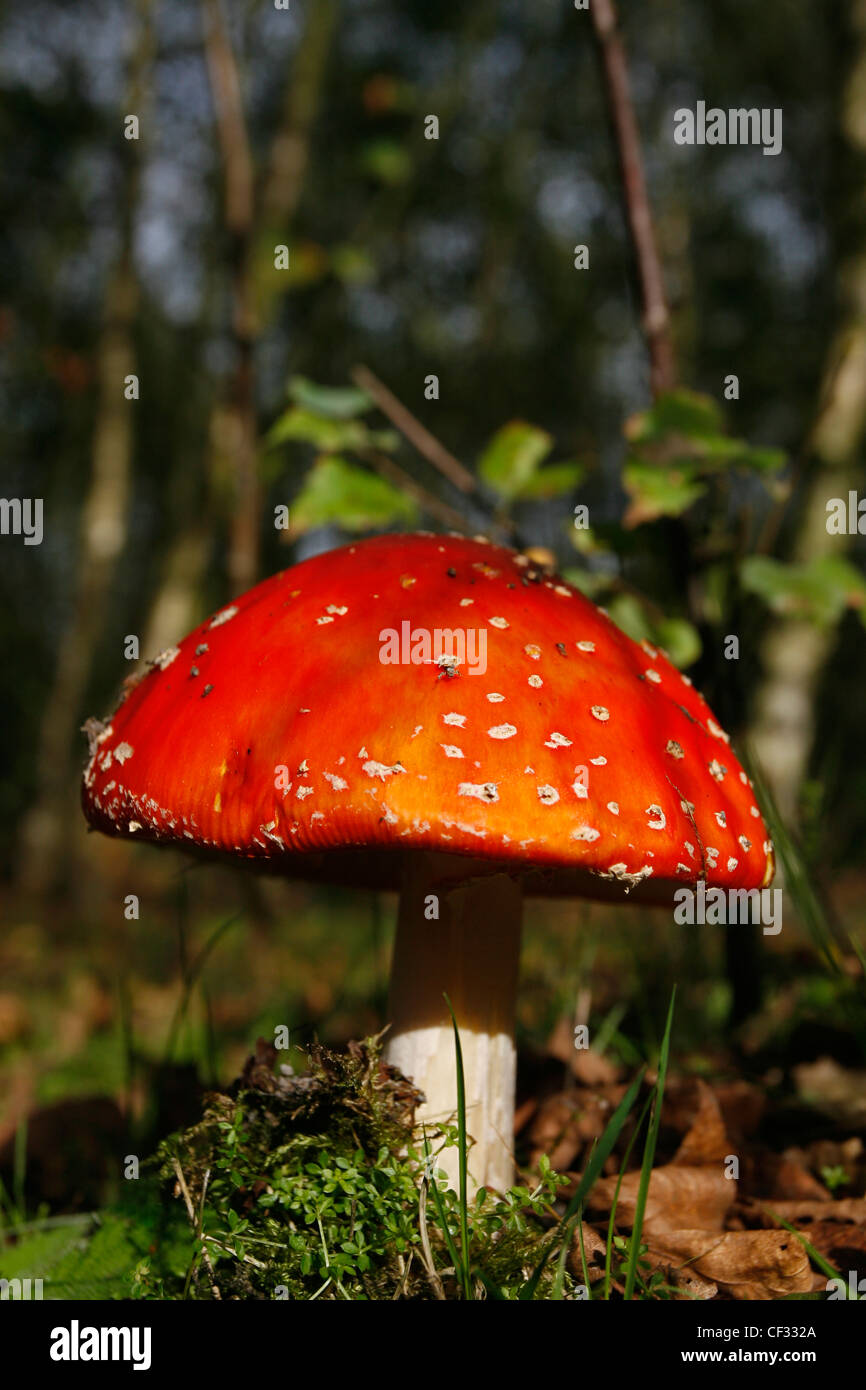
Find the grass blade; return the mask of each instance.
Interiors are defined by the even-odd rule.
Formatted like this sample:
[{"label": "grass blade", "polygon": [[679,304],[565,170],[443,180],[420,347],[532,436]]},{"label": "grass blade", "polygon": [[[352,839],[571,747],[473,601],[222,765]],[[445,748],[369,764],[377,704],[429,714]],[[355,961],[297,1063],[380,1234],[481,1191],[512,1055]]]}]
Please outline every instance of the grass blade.
[{"label": "grass blade", "polygon": [[557,1262],[556,1272],[550,1296],[551,1301],[562,1301],[563,1297],[564,1279],[567,1257],[573,1241],[575,1226],[581,1222],[580,1242],[581,1262],[585,1286],[589,1292],[589,1280],[585,1254],[582,1226],[582,1219],[583,1213],[581,1208],[566,1227],[560,1252]]},{"label": "grass blade", "polygon": [[663,1096],[668,1064],[676,991],[675,985],[671,997],[666,1024],[660,1051],[657,1081],[654,1090],[654,1102],[643,1157],[628,1260],[624,1297],[626,1301],[632,1300],[636,1281],[642,1226],[660,1125]]},{"label": "grass blade", "polygon": [[845,1298],[849,1299],[851,1295],[847,1286],[839,1271],[823,1256],[815,1248],[796,1228],[769,1207],[764,1207],[765,1211],[781,1226],[794,1236],[803,1246],[810,1258],[829,1279],[839,1280],[845,1288]]},{"label": "grass blade", "polygon": [[558,1225],[548,1246],[532,1274],[521,1290],[519,1297],[522,1301],[531,1300],[534,1296],[548,1259],[561,1238],[561,1234],[571,1219],[582,1207],[588,1194],[594,1185],[608,1156],[613,1149],[629,1113],[637,1097],[644,1074],[644,1067],[637,1076],[623,1097],[594,1149],[586,1169],[561,1221]]},{"label": "grass blade", "polygon": [[443,994],[452,1020],[455,1044],[459,1161],[459,1206],[462,1261],[462,1280],[465,1299],[471,1299],[472,1293],[469,1258],[468,1214],[467,1191],[467,1161],[468,1155],[466,1125],[465,1083],[461,1043],[456,1019],[448,994]]},{"label": "grass blade", "polygon": [[457,1274],[458,1279],[462,1280],[461,1262],[452,1238],[441,1194],[436,1177],[432,1152],[425,1127],[423,1131],[425,1154],[425,1165],[429,1174],[429,1179],[425,1178],[432,1194],[438,1218],[450,1257]]},{"label": "grass blade", "polygon": [[610,1296],[612,1253],[615,1218],[621,1187],[632,1149],[641,1130],[653,1097],[652,1092],[647,1099],[626,1149],[621,1166],[615,1191],[608,1225],[607,1238],[607,1245],[605,1254],[604,1299],[609,1300]]}]

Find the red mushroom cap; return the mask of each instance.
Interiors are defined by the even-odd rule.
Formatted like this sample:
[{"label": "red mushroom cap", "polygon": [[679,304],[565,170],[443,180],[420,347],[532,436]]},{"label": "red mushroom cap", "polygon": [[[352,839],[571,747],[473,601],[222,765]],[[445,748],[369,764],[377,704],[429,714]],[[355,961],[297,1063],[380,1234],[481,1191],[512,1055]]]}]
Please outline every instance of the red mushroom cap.
[{"label": "red mushroom cap", "polygon": [[669,896],[673,886],[705,879],[708,885],[751,889],[771,882],[773,850],[749,781],[705,701],[660,651],[630,639],[573,587],[538,570],[527,557],[474,539],[389,534],[316,556],[259,584],[160,655],[106,724],[90,720],[91,757],[84,775],[83,806],[90,824],[101,831],[272,863],[287,872],[395,887],[400,881],[400,849],[436,850],[471,856],[523,875],[528,892],[596,893],[600,885],[645,885],[641,896]]}]

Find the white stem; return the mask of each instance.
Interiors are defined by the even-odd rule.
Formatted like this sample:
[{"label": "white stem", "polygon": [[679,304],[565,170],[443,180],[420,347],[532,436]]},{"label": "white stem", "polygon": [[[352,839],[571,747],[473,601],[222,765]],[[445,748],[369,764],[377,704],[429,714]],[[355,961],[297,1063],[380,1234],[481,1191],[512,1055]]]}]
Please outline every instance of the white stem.
[{"label": "white stem", "polygon": [[[520,946],[522,899],[520,887],[504,873],[460,879],[458,874],[472,870],[472,861],[431,854],[409,855],[401,896],[392,968],[389,1016],[392,1025],[384,1055],[426,1094],[417,1118],[431,1126],[457,1117],[456,1061],[452,1025],[443,994],[449,995],[459,1028],[464,1067],[467,1133],[475,1140],[468,1154],[469,1182],[503,1190],[513,1183],[513,1124],[516,1063],[514,1043],[514,1022]],[[458,1184],[459,1152],[448,1148],[437,1161],[455,1188]]]}]

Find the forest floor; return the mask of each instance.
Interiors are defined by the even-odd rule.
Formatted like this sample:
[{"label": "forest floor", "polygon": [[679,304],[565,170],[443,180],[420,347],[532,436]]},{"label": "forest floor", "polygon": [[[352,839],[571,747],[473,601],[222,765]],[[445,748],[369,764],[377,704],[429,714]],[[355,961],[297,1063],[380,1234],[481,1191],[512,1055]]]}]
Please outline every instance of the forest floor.
[{"label": "forest floor", "polygon": [[[801,923],[762,943],[759,1004],[735,1027],[721,933],[683,934],[665,914],[555,905],[529,909],[521,970],[518,1097],[514,1142],[519,1177],[510,1193],[469,1196],[464,1250],[459,1196],[431,1179],[432,1150],[459,1134],[425,1135],[413,1123],[414,1090],[380,1060],[375,1037],[384,1020],[390,910],[386,899],[362,913],[349,895],[313,892],[271,889],[193,914],[183,893],[143,923],[109,924],[98,914],[49,922],[23,911],[0,945],[0,1278],[43,1276],[55,1296],[167,1298],[191,1297],[803,1299],[851,1296],[866,1273],[866,999],[859,955],[840,946],[826,960]],[[863,939],[862,883],[854,876],[837,886],[833,910],[844,915],[850,940]],[[292,1048],[276,1052],[270,1042],[279,1023],[292,1028]],[[588,1022],[590,1047],[575,1048],[575,1024]],[[676,999],[669,1033],[664,1022],[675,985]]]}]

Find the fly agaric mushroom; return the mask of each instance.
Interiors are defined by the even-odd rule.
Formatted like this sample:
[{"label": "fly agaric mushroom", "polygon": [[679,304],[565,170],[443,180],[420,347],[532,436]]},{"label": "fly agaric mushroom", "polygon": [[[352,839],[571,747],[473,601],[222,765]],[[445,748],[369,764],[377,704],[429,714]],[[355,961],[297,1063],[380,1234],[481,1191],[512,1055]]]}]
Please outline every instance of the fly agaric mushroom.
[{"label": "fly agaric mushroom", "polygon": [[510,1184],[515,1068],[513,1034],[523,894],[624,897],[632,888],[640,902],[672,901],[675,888],[704,880],[708,886],[749,890],[771,882],[773,851],[749,782],[705,701],[660,651],[630,639],[576,589],[536,568],[526,556],[460,537],[386,535],[316,556],[257,585],[159,656],[106,723],[88,721],[91,752],[83,783],[83,806],[90,824],[103,832],[265,863],[296,876],[400,891],[386,1056],[426,1094],[420,1117],[443,1123],[454,1112],[456,1091],[453,1033],[443,994],[448,992],[460,1029],[465,1071],[470,1173],[478,1183],[502,1188]]}]

